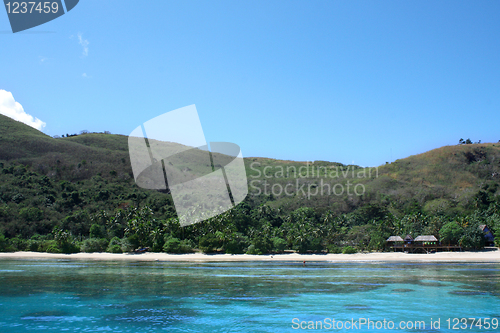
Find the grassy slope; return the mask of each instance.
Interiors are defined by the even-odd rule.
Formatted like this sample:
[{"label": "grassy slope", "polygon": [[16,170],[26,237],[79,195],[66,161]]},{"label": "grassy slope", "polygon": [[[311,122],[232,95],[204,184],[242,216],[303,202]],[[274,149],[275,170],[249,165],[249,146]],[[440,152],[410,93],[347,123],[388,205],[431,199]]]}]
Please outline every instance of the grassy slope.
[{"label": "grassy slope", "polygon": [[22,163],[31,166],[36,171],[51,177],[74,181],[91,178],[99,173],[107,176],[111,170],[115,170],[122,177],[129,177],[131,172],[127,146],[127,137],[118,135],[102,134],[91,134],[75,137],[55,139],[35,129],[4,116],[0,115],[0,160]]},{"label": "grassy slope", "polygon": [[[268,194],[273,184],[281,184],[282,188],[288,184],[305,184],[306,189],[310,186],[313,194],[315,184],[319,187],[322,181],[331,185],[340,184],[346,189],[348,180],[351,184],[363,184],[366,192],[361,196],[335,195],[327,197],[319,195],[309,198],[299,191],[290,196],[275,197],[268,203],[275,207],[294,209],[304,205],[321,209],[332,209],[339,212],[348,212],[363,204],[376,203],[389,207],[396,215],[403,213],[410,204],[416,203],[429,213],[438,213],[442,211],[453,211],[458,214],[470,208],[472,197],[479,189],[487,184],[498,184],[500,179],[500,144],[481,144],[450,146],[440,148],[421,154],[402,159],[375,169],[359,169],[355,166],[344,166],[338,163],[320,162],[309,163],[256,158],[247,159],[247,170],[249,178],[255,186],[250,186],[250,191],[256,193],[264,189],[264,182],[268,183]],[[266,167],[269,175],[280,171],[281,166],[285,170],[284,177],[266,177],[263,172]],[[302,176],[306,175],[306,166],[309,166],[309,177],[304,178],[291,171],[294,167],[298,170],[302,167]],[[322,167],[318,177],[318,166]],[[290,171],[287,176],[287,166]],[[327,172],[325,177],[325,167]]]},{"label": "grassy slope", "polygon": [[[378,203],[388,207],[395,213],[401,213],[411,202],[416,202],[429,212],[454,209],[459,213],[467,209],[471,204],[471,197],[485,184],[499,182],[500,176],[494,174],[500,172],[500,144],[477,144],[444,147],[396,161],[372,171],[371,176],[358,177],[363,170],[356,166],[346,166],[339,163],[320,161],[309,164],[305,162],[285,161],[263,158],[245,158],[249,181],[254,181],[249,193],[256,193],[256,187],[263,191],[264,181],[268,183],[268,194],[273,184],[279,184],[282,188],[290,183],[295,188],[296,183],[314,191],[323,182],[332,185],[339,184],[346,188],[348,180],[351,184],[363,184],[366,190],[362,196],[334,195],[316,195],[308,198],[300,191],[292,190],[293,194],[289,196],[259,196],[255,202],[266,202],[270,205],[288,211],[304,206],[314,207],[320,210],[331,209],[338,212],[349,212],[364,204]],[[99,174],[111,181],[125,181],[126,187],[135,188],[132,178],[126,136],[106,134],[88,134],[67,138],[54,139],[32,128],[4,116],[0,116],[0,160],[26,164],[39,173],[50,177],[55,180],[68,180],[74,182],[87,179]],[[116,177],[109,176],[112,170],[118,172]],[[268,172],[267,176],[263,174],[266,167]],[[317,175],[317,170],[321,170],[321,176]],[[302,175],[298,174],[302,166]]]}]

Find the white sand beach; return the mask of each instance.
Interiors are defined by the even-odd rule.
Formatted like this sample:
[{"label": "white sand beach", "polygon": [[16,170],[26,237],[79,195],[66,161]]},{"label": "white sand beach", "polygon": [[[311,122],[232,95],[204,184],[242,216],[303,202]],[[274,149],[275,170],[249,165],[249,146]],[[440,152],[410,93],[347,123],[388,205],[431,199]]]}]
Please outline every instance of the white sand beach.
[{"label": "white sand beach", "polygon": [[301,261],[311,262],[318,261],[349,262],[353,261],[362,262],[367,262],[371,261],[378,262],[500,262],[500,252],[497,248],[488,250],[473,252],[441,252],[429,254],[410,254],[398,252],[381,252],[349,254],[295,254],[255,255],[240,254],[236,255],[226,254],[204,254],[200,253],[184,254],[148,253],[137,254],[87,253],[65,254],[58,254],[34,252],[24,252],[0,253],[0,259],[54,259],[95,260],[114,261],[118,260],[139,261],[165,261],[208,262],[241,261]]}]

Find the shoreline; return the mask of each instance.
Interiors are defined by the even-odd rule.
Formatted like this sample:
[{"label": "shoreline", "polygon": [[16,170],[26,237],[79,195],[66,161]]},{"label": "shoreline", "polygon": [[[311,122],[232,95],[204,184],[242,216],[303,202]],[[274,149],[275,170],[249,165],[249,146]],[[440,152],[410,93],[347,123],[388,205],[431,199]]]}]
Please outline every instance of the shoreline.
[{"label": "shoreline", "polygon": [[0,260],[48,259],[88,260],[107,261],[147,261],[170,262],[245,262],[249,261],[260,262],[283,262],[287,261],[294,262],[410,262],[471,262],[489,262],[493,263],[500,262],[500,251],[497,249],[491,250],[472,252],[441,252],[429,254],[410,254],[399,252],[380,252],[349,254],[277,254],[271,255],[223,254],[201,254],[203,253],[180,254],[154,253],[150,252],[139,254],[125,253],[121,254],[105,253],[89,253],[59,254],[36,252],[22,252],[0,253]]}]

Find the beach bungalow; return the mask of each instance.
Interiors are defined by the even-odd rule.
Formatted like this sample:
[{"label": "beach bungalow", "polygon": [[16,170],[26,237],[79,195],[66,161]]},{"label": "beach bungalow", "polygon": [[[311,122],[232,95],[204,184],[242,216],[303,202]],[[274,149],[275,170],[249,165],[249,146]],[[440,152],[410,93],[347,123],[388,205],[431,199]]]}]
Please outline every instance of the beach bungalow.
[{"label": "beach bungalow", "polygon": [[404,239],[404,243],[409,245],[413,243],[414,240],[412,236],[411,235],[407,235]]},{"label": "beach bungalow", "polygon": [[437,252],[438,248],[438,240],[435,236],[431,235],[420,235],[414,239],[413,250],[413,252],[427,252],[425,253],[433,252]]},{"label": "beach bungalow", "polygon": [[414,240],[415,244],[420,245],[436,245],[438,241],[438,240],[435,236],[431,235],[423,235],[416,237]]},{"label": "beach bungalow", "polygon": [[387,242],[400,242],[402,243],[404,241],[403,238],[402,238],[399,236],[390,236],[387,240]]},{"label": "beach bungalow", "polygon": [[488,229],[487,225],[480,225],[479,227],[483,232],[485,239],[485,246],[494,246],[494,243],[495,239],[493,234],[489,228]]},{"label": "beach bungalow", "polygon": [[404,240],[399,236],[390,236],[386,241],[388,246],[395,250],[398,248],[404,248],[402,247]]},{"label": "beach bungalow", "polygon": [[417,236],[414,240],[411,235],[407,235],[404,239],[398,236],[392,236],[387,239],[388,246],[395,251],[399,249],[407,253],[430,253],[440,251],[461,251],[462,249],[460,245],[442,245],[434,235],[423,235]]}]

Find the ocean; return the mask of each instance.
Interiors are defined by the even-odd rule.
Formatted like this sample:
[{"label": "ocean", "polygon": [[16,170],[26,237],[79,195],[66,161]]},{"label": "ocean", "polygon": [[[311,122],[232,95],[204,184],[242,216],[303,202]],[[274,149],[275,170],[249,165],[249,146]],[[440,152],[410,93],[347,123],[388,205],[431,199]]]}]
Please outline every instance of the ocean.
[{"label": "ocean", "polygon": [[476,263],[359,263],[308,262],[305,267],[299,262],[157,262],[50,260],[0,260],[0,332],[258,332],[290,332],[313,331],[324,332],[500,332],[500,264]]}]

